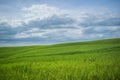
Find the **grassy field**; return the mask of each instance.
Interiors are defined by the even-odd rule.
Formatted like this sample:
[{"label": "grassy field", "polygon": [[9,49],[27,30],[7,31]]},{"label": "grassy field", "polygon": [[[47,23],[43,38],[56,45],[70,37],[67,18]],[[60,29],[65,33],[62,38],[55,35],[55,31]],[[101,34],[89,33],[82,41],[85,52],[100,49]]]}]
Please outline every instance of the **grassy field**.
[{"label": "grassy field", "polygon": [[0,50],[0,80],[120,80],[120,38],[115,38],[117,39],[111,39],[92,41],[82,42],[70,43],[58,44],[54,45],[36,46],[32,46],[12,47],[1,47]]}]

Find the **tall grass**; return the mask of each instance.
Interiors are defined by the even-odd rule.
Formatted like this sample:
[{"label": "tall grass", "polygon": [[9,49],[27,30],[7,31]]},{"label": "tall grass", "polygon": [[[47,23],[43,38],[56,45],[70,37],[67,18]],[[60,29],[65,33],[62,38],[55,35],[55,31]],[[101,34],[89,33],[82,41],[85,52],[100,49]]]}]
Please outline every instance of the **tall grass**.
[{"label": "tall grass", "polygon": [[19,47],[1,47],[0,50],[0,80],[120,80],[120,39],[110,39],[106,40],[96,41],[87,42],[69,43],[47,46],[37,46]]}]

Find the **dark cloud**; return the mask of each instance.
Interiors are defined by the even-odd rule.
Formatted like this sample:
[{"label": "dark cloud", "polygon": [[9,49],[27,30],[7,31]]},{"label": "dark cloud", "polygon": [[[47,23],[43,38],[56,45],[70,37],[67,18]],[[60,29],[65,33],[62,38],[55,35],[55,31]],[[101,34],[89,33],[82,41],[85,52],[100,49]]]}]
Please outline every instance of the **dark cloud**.
[{"label": "dark cloud", "polygon": [[14,29],[6,22],[1,22],[0,25],[0,39],[3,39],[6,38],[4,39],[13,38],[13,36],[17,33],[16,29]]},{"label": "dark cloud", "polygon": [[69,17],[63,16],[57,16],[55,15],[41,20],[40,19],[32,20],[27,24],[24,25],[30,28],[30,27],[34,28],[32,27],[37,27],[41,29],[51,29],[64,28],[70,28],[75,27],[71,25],[74,24],[76,21],[73,19]]},{"label": "dark cloud", "polygon": [[103,16],[89,15],[87,17],[83,18],[80,19],[76,17],[76,18],[73,17],[68,14],[69,15],[62,15],[56,16],[58,15],[53,15],[53,16],[42,19],[36,18],[38,19],[32,20],[31,20],[27,23],[23,21],[21,23],[22,25],[18,27],[15,27],[11,25],[6,22],[2,21],[0,23],[0,44],[4,45],[4,43],[12,44],[21,43],[37,43],[54,43],[59,42],[74,41],[89,40],[94,39],[111,38],[116,37],[120,37],[120,20],[119,16],[110,16],[106,18],[106,15]]},{"label": "dark cloud", "polygon": [[[89,15],[86,17],[82,19],[82,23],[78,24],[81,26],[87,27],[92,26],[120,26],[120,16],[113,16],[115,15],[111,16],[111,13],[107,15],[101,15],[103,16],[99,15],[95,16],[97,15]],[[107,16],[107,17],[106,18],[106,16]]]}]

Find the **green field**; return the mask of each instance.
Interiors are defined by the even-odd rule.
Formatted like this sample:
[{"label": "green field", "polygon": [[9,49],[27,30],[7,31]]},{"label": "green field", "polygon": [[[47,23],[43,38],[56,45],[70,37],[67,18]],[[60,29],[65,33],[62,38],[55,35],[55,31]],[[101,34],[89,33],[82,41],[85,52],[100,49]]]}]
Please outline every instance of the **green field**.
[{"label": "green field", "polygon": [[11,47],[0,47],[0,80],[120,80],[120,38],[116,38],[114,39],[109,39],[93,41],[82,42],[68,43],[52,45],[35,46],[31,46]]}]

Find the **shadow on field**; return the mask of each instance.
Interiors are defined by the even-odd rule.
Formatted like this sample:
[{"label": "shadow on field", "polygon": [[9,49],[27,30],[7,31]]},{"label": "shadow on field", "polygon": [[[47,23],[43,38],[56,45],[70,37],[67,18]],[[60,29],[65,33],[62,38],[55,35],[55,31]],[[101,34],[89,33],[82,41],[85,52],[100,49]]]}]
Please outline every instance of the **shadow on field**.
[{"label": "shadow on field", "polygon": [[[95,49],[90,50],[86,51],[79,51],[67,52],[63,52],[55,54],[51,54],[41,55],[42,56],[51,56],[64,55],[71,55],[80,54],[84,54],[87,53],[85,54],[96,53],[106,53],[104,52],[109,53],[113,53],[111,52],[117,51],[115,52],[119,51],[120,47],[119,49],[119,46],[116,46],[116,47],[107,48]],[[114,48],[114,51],[113,50]]]},{"label": "shadow on field", "polygon": [[[31,55],[32,56],[28,55],[28,56],[17,56],[16,58],[30,58],[31,57],[32,58],[32,57],[42,57],[42,56],[46,56],[47,57],[47,56],[68,56],[68,55],[77,55],[77,54],[91,54],[91,53],[94,54],[95,53],[96,54],[97,53],[97,54],[99,53],[102,54],[102,53],[115,53],[115,52],[119,52],[120,47],[119,46],[115,46],[115,47],[109,47],[109,48],[101,48],[99,49],[99,48],[98,49],[96,48],[96,49],[87,50],[87,51],[70,51],[70,52],[56,52],[55,54],[53,53],[53,54],[43,54],[43,55]],[[15,58],[14,59],[15,59]]]},{"label": "shadow on field", "polygon": [[51,56],[64,55],[70,55],[81,54],[85,52],[79,51],[74,51],[72,52],[64,52],[55,54],[51,54],[43,55],[41,56]]}]

